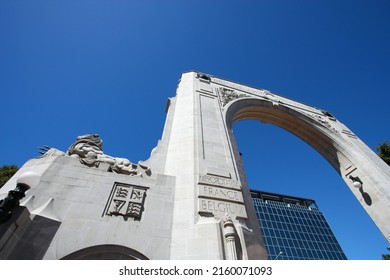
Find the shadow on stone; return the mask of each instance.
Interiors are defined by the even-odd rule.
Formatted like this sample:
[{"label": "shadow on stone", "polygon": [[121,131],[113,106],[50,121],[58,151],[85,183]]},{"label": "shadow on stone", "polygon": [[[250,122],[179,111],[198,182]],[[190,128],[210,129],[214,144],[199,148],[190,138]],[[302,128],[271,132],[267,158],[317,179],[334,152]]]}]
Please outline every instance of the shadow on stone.
[{"label": "shadow on stone", "polygon": [[51,242],[61,223],[57,221],[53,220],[40,216],[35,216],[18,242],[10,254],[7,259],[14,260],[37,260],[42,259],[48,249]]},{"label": "shadow on stone", "polygon": [[367,192],[364,192],[363,188],[360,188],[360,191],[365,202],[368,206],[371,206],[372,204],[372,200],[370,196]]}]

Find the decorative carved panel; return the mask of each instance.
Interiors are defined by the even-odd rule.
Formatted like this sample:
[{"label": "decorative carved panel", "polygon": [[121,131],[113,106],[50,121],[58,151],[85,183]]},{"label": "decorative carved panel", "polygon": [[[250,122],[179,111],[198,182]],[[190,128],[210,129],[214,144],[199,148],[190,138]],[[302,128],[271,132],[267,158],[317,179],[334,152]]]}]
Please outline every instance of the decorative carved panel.
[{"label": "decorative carved panel", "polygon": [[249,97],[248,95],[241,93],[237,93],[236,91],[229,89],[221,87],[218,91],[219,95],[219,98],[223,107],[231,101],[236,99],[245,97]]},{"label": "decorative carved panel", "polygon": [[116,182],[113,187],[111,194],[106,206],[105,215],[114,216],[119,216],[128,217],[132,218],[136,220],[140,220],[142,215],[144,203],[146,196],[147,188],[145,187],[132,185],[121,183]]}]

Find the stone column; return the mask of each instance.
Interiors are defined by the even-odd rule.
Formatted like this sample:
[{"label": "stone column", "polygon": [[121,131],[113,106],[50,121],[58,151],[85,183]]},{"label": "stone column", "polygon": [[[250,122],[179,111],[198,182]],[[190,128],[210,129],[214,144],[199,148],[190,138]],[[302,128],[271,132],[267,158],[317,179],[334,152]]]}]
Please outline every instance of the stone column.
[{"label": "stone column", "polygon": [[226,216],[224,220],[223,221],[223,231],[225,239],[226,249],[226,259],[229,260],[236,260],[238,259],[237,254],[236,241],[237,235],[235,229],[234,224],[230,216]]}]

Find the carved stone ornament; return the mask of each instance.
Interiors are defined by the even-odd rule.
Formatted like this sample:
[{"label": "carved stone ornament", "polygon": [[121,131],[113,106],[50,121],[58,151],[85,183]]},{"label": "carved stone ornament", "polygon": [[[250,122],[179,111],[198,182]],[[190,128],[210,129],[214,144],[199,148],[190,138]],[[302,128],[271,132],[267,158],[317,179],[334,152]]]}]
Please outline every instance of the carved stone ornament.
[{"label": "carved stone ornament", "polygon": [[334,117],[331,119],[327,116],[323,116],[316,114],[311,114],[310,116],[322,125],[326,127],[336,133],[340,133],[339,132],[335,127],[333,124],[335,120]]},{"label": "carved stone ornament", "polygon": [[233,221],[232,221],[231,217],[227,214],[224,218],[222,222],[223,228],[223,232],[225,240],[226,252],[226,259],[229,260],[238,260],[237,256],[238,256],[237,252],[236,243],[238,236],[237,236]]},{"label": "carved stone ornament", "polygon": [[141,176],[143,175],[150,176],[150,169],[146,166],[141,163],[135,164],[131,163],[128,159],[124,158],[113,157],[103,153],[102,146],[103,141],[98,134],[88,134],[86,135],[78,136],[76,140],[70,147],[66,153],[66,155],[77,158],[79,159],[81,163],[86,165],[90,167],[98,167],[101,162],[109,164],[110,169],[108,170],[116,173],[129,175],[134,176]]},{"label": "carved stone ornament", "polygon": [[106,208],[105,214],[111,216],[117,216],[130,217],[139,220],[141,219],[147,188],[139,186],[135,186],[126,184],[119,183],[115,183],[115,184],[107,205]]},{"label": "carved stone ornament", "polygon": [[231,101],[236,99],[245,97],[249,97],[249,96],[245,94],[237,93],[236,91],[229,89],[220,87],[218,91],[219,95],[219,98],[223,107],[224,107]]},{"label": "carved stone ornament", "polygon": [[[218,89],[219,97],[223,108],[224,107],[231,101],[239,98],[250,97],[252,96],[242,93],[238,93],[234,90],[221,87]],[[263,98],[272,102],[273,106],[279,106],[280,102],[281,102],[279,98],[270,92],[265,90],[260,91],[260,96],[257,97]]]}]

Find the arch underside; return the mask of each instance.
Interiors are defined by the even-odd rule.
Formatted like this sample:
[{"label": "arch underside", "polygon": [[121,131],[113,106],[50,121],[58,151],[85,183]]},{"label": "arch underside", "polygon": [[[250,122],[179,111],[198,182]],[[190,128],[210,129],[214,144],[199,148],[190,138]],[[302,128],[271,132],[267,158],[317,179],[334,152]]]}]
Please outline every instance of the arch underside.
[{"label": "arch underside", "polygon": [[[260,98],[239,98],[229,103],[225,110],[225,121],[228,128],[233,149],[236,156],[238,152],[233,133],[232,126],[234,122],[245,120],[258,120],[265,123],[270,123],[290,132],[309,144],[327,160],[334,168],[349,187],[365,210],[386,238],[390,243],[390,168],[368,147],[342,124],[334,118],[315,108],[310,112],[305,109],[295,108],[281,104],[276,104]],[[352,185],[356,177],[362,183],[359,189]],[[243,173],[238,164],[239,171]],[[341,132],[347,132],[346,136]]]},{"label": "arch underside", "polygon": [[98,245],[85,248],[76,251],[67,255],[60,259],[65,260],[148,260],[148,258],[142,254],[137,251],[127,247],[118,245],[108,244],[103,245]]},{"label": "arch underside", "polygon": [[[335,143],[331,137],[322,130],[327,128],[320,129],[320,125],[310,118],[290,108],[283,106],[273,106],[271,102],[255,99],[243,99],[235,102],[229,106],[227,114],[227,124],[230,128],[234,122],[245,120],[257,120],[266,123],[270,123],[290,132],[307,143],[320,153],[335,169],[341,175],[340,169],[342,164],[340,161],[340,153],[335,145]],[[329,134],[334,133],[329,130]]]}]

